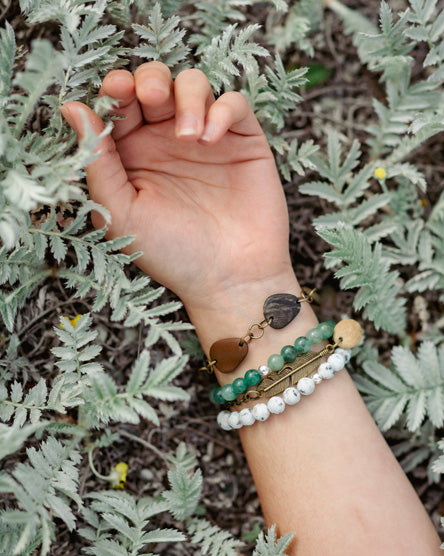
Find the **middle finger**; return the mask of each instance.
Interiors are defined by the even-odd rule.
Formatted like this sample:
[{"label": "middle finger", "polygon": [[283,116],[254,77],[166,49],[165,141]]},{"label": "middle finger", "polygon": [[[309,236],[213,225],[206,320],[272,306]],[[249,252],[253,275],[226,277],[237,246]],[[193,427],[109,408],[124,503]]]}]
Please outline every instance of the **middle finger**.
[{"label": "middle finger", "polygon": [[169,69],[164,63],[153,61],[141,65],[137,68],[134,75],[135,83],[136,95],[141,106],[145,121],[148,123],[155,123],[170,119],[174,116],[175,112],[172,75]]}]

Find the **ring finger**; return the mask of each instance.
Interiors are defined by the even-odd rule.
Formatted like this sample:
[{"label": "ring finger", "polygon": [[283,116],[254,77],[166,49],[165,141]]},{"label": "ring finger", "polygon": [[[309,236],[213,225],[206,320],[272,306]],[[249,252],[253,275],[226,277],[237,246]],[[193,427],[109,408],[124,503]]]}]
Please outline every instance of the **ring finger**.
[{"label": "ring finger", "polygon": [[174,92],[176,108],[176,137],[188,141],[196,141],[202,134],[204,128],[205,116],[210,106],[214,103],[215,99],[208,80],[204,73],[197,69],[188,69],[181,72],[174,81]]}]

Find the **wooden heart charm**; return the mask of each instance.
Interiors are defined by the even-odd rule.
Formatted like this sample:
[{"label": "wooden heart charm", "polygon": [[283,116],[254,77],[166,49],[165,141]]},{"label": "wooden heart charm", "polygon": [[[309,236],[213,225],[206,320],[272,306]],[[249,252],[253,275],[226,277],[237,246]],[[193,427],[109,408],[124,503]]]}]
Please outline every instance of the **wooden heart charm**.
[{"label": "wooden heart charm", "polygon": [[297,297],[293,294],[279,293],[269,296],[266,300],[263,308],[264,316],[267,321],[272,318],[270,326],[275,329],[281,329],[287,325],[296,317],[300,310],[301,305]]},{"label": "wooden heart charm", "polygon": [[240,338],[227,338],[225,339],[219,340],[212,344],[209,353],[210,361],[216,361],[215,368],[223,373],[228,373],[234,370],[242,361],[246,357],[248,350],[248,345],[245,341],[240,344]]}]

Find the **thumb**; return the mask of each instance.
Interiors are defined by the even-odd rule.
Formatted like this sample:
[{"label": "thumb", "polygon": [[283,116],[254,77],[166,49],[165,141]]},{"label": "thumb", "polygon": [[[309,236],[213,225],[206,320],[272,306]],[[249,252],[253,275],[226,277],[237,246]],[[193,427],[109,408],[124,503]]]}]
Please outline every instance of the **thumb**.
[{"label": "thumb", "polygon": [[[127,213],[133,200],[137,195],[135,190],[129,181],[113,139],[110,134],[103,136],[95,152],[99,153],[99,157],[86,167],[86,177],[91,198],[108,209],[112,216],[111,235],[121,235],[125,233],[124,229]],[[88,107],[80,102],[74,101],[65,104],[60,108],[64,118],[77,135],[78,141],[81,142],[85,134],[85,119],[94,133],[99,136],[104,130],[105,125],[99,116]],[[103,225],[103,218],[100,224]]]}]

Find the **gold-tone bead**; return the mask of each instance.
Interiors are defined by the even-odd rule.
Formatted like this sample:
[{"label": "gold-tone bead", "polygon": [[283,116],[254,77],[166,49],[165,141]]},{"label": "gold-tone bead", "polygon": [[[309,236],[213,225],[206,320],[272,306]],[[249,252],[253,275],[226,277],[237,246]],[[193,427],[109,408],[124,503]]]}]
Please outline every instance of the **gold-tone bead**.
[{"label": "gold-tone bead", "polygon": [[359,323],[352,319],[344,319],[337,323],[334,329],[333,334],[333,339],[335,343],[339,343],[340,347],[346,349],[350,349],[354,347],[358,344],[361,339],[362,335],[362,329]]}]

